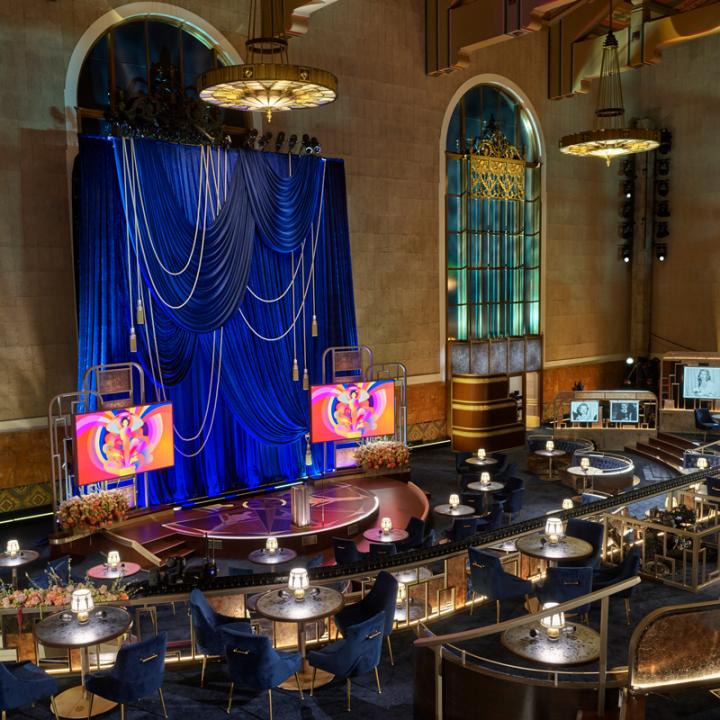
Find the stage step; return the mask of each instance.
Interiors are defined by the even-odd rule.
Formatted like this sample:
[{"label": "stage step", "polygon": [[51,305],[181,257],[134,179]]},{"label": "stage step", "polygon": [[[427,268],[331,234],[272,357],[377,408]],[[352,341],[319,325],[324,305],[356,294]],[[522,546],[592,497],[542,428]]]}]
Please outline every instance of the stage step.
[{"label": "stage step", "polygon": [[185,541],[176,535],[172,535],[165,538],[155,540],[145,545],[146,549],[159,557],[166,557],[176,555],[181,556],[179,551],[186,550],[185,555],[193,553],[191,549],[187,548]]},{"label": "stage step", "polygon": [[663,440],[654,438],[649,438],[649,445],[664,451],[675,457],[680,461],[682,461],[684,450]]},{"label": "stage step", "polygon": [[698,448],[699,443],[693,441],[686,438],[684,438],[668,433],[658,433],[657,439],[668,444],[671,444],[683,450]]},{"label": "stage step", "polygon": [[657,462],[667,467],[675,472],[679,472],[680,461],[676,457],[657,448],[640,442],[636,447],[626,447],[625,450],[629,452],[635,453],[652,461]]}]

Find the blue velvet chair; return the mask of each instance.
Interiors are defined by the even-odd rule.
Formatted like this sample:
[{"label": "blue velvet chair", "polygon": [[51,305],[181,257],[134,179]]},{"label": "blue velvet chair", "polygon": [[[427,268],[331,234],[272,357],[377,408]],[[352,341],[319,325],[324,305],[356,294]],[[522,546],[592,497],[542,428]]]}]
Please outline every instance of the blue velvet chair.
[{"label": "blue velvet chair", "polygon": [[360,622],[345,628],[342,639],[334,642],[319,650],[308,652],[308,662],[313,668],[313,680],[311,690],[311,696],[314,692],[314,681],[317,668],[323,670],[346,680],[347,696],[347,710],[351,711],[351,678],[374,670],[377,684],[378,694],[382,692],[377,668],[380,661],[383,635],[387,620],[385,611],[380,612]]},{"label": "blue velvet chair", "polygon": [[443,532],[443,536],[451,542],[463,540],[473,536],[476,532],[478,518],[470,517],[472,518],[456,518],[453,522],[451,528]]},{"label": "blue velvet chair", "polygon": [[504,501],[496,500],[490,512],[485,517],[477,519],[476,530],[478,533],[487,532],[498,529],[502,527],[504,512]]},{"label": "blue velvet chair", "polygon": [[494,476],[504,475],[508,469],[509,463],[509,458],[507,454],[499,452],[492,454],[492,458],[498,462],[494,465],[492,465],[487,468],[493,477]]},{"label": "blue velvet chair", "polygon": [[[603,589],[618,582],[631,578],[639,574],[641,562],[641,554],[639,546],[633,546],[626,554],[621,564],[613,567],[602,567],[594,570],[592,584],[593,590]],[[630,625],[632,616],[631,597],[634,587],[628,589],[610,596],[612,598],[622,598],[624,601],[627,624]]]},{"label": "blue velvet chair", "polygon": [[343,607],[333,618],[340,633],[344,636],[350,626],[363,622],[383,611],[384,613],[383,636],[386,638],[391,665],[394,665],[390,636],[393,630],[395,609],[398,589],[398,582],[393,575],[385,571],[380,571],[377,576],[371,590],[359,602]]},{"label": "blue velvet chair", "polygon": [[504,511],[509,517],[510,522],[512,522],[514,515],[519,512],[523,506],[525,489],[521,486],[514,489],[507,497],[504,507]]},{"label": "blue velvet chair", "polygon": [[123,645],[118,652],[114,666],[108,670],[90,673],[85,676],[85,686],[90,698],[88,717],[92,717],[92,708],[95,695],[120,704],[121,720],[125,719],[125,705],[147,698],[157,692],[160,698],[164,717],[168,718],[162,691],[166,646],[166,633],[161,634],[135,643]]},{"label": "blue velvet chair", "polygon": [[476,595],[481,595],[496,602],[496,622],[500,622],[501,608],[501,601],[526,596],[533,594],[533,586],[531,582],[520,578],[505,571],[498,557],[476,548],[468,548],[470,568],[471,611],[472,615]]},{"label": "blue velvet chair", "polygon": [[456,472],[461,483],[466,482],[471,482],[476,479],[478,474],[476,466],[467,463],[466,460],[472,457],[473,453],[469,452],[458,452],[454,454],[455,458],[455,462]]},{"label": "blue velvet chair", "polygon": [[54,575],[58,578],[63,585],[67,585],[73,582],[78,582],[83,579],[74,575],[71,573],[71,560],[70,556],[64,556],[48,562],[47,566],[42,572],[30,577],[30,584],[36,587],[46,589],[56,582]]},{"label": "blue velvet chair", "polygon": [[346,538],[341,538],[333,537],[332,539],[335,561],[337,565],[346,565],[361,561],[365,558],[364,554],[359,551],[353,540]]},{"label": "blue velvet chair", "polygon": [[302,658],[299,652],[290,651],[281,652],[274,649],[270,638],[265,635],[255,635],[232,626],[226,626],[221,630],[225,643],[225,651],[228,673],[231,680],[227,710],[230,715],[233,693],[235,684],[259,692],[267,691],[268,696],[270,720],[273,716],[272,701],[272,690],[290,677],[294,675],[302,701],[303,694],[298,673],[302,666]]},{"label": "blue velvet chair", "polygon": [[405,528],[408,533],[408,538],[396,544],[399,551],[403,551],[418,548],[422,546],[425,536],[426,522],[419,517],[411,516]]},{"label": "blue velvet chair", "polygon": [[195,588],[190,592],[189,605],[196,650],[203,655],[200,686],[204,686],[204,679],[208,657],[224,657],[224,639],[221,632],[221,627],[231,624],[239,629],[243,628],[246,632],[250,632],[250,624],[248,620],[225,616],[216,612],[211,608],[204,595],[199,589]]},{"label": "blue velvet chair", "polygon": [[57,693],[58,689],[57,681],[40,668],[29,662],[9,662],[0,664],[0,708],[2,712],[2,720],[6,720],[7,711],[16,709],[33,704],[45,698],[49,698],[51,707],[56,720],[59,720],[54,697]]},{"label": "blue velvet chair", "polygon": [[708,432],[713,433],[720,432],[720,423],[716,422],[708,408],[701,407],[694,410],[694,419],[696,429],[701,430],[704,435],[704,439],[707,439]]},{"label": "blue velvet chair", "polygon": [[[590,593],[593,588],[593,570],[589,567],[548,567],[545,580],[537,589],[537,596],[541,603],[553,602],[562,603]],[[590,605],[589,603],[573,610],[571,614],[584,616],[587,624]]]},{"label": "blue velvet chair", "polygon": [[589,542],[593,547],[593,553],[588,557],[584,559],[575,561],[559,561],[557,566],[570,567],[586,566],[595,568],[600,564],[602,555],[603,545],[604,529],[603,524],[576,518],[570,518],[567,523],[566,528],[566,535],[578,538]]},{"label": "blue velvet chair", "polygon": [[395,544],[391,542],[383,542],[379,543],[369,542],[369,557],[371,558],[391,556],[397,554],[397,548]]}]

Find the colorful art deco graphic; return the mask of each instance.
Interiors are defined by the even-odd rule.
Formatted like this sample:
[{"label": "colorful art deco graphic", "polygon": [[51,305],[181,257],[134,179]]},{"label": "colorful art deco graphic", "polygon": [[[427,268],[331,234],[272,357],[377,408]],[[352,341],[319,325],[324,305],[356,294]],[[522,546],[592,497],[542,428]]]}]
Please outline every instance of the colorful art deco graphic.
[{"label": "colorful art deco graphic", "polygon": [[357,439],[394,434],[394,381],[390,380],[315,386],[311,388],[311,438],[313,443],[352,439]]},{"label": "colorful art deco graphic", "polygon": [[75,436],[76,480],[79,485],[83,485],[134,476],[138,473],[169,467],[174,464],[173,425],[172,403],[161,403],[80,414],[75,417]]}]

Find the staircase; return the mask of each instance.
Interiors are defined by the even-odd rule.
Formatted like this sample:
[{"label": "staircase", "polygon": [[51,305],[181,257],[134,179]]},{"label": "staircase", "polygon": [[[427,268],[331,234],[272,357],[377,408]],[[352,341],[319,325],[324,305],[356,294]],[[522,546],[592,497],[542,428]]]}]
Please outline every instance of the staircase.
[{"label": "staircase", "polygon": [[636,454],[663,465],[677,473],[683,466],[683,455],[685,450],[696,448],[698,444],[684,438],[667,433],[658,433],[657,438],[650,438],[647,443],[637,443],[634,447],[626,446],[625,450]]},{"label": "staircase", "polygon": [[169,557],[178,557],[185,558],[195,553],[193,548],[188,547],[184,538],[172,531],[167,531],[167,534],[158,537],[149,542],[144,545],[145,549],[159,559],[159,566],[163,566]]}]

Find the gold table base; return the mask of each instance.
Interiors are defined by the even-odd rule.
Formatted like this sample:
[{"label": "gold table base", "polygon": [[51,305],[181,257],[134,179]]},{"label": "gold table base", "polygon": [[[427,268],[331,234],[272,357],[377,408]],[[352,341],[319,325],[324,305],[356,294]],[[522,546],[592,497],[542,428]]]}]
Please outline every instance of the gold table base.
[{"label": "gold table base", "polygon": [[[83,686],[75,686],[61,693],[55,697],[55,702],[57,710],[59,716],[64,718],[77,719],[87,718],[90,705],[89,695],[84,690]],[[93,700],[92,711],[92,717],[96,716],[106,712],[117,706],[118,704],[95,695]]]},{"label": "gold table base", "polygon": [[[305,663],[304,666],[298,674],[301,688],[305,691],[310,691],[312,684],[313,668]],[[314,688],[322,687],[330,683],[336,677],[331,673],[317,669],[315,677]],[[278,686],[287,690],[297,691],[297,684],[294,674]]]}]

